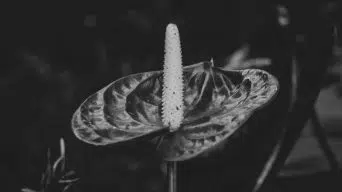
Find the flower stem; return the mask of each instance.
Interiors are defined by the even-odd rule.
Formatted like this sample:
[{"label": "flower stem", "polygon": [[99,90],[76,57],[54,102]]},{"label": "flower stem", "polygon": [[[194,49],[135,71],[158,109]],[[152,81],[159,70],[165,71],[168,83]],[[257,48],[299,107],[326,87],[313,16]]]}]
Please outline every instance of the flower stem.
[{"label": "flower stem", "polygon": [[177,162],[167,162],[167,166],[168,180],[168,184],[169,184],[168,188],[168,192],[177,192]]}]

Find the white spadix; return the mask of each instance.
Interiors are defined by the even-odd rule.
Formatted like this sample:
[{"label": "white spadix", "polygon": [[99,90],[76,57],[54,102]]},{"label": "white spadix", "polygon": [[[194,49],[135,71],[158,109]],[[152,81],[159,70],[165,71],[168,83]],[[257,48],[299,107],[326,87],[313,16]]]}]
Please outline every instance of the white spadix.
[{"label": "white spadix", "polygon": [[165,126],[169,126],[171,132],[177,130],[180,126],[182,122],[183,118],[184,109],[183,98],[183,79],[182,62],[181,47],[179,33],[177,26],[174,24],[169,24],[166,29],[165,38],[165,52],[164,61],[163,80],[162,107],[162,121]]}]

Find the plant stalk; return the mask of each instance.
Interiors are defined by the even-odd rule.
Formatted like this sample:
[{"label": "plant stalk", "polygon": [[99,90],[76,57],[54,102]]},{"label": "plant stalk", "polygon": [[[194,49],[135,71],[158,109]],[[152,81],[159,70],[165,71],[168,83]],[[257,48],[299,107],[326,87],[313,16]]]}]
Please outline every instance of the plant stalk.
[{"label": "plant stalk", "polygon": [[168,192],[177,192],[177,162],[167,162],[167,166],[168,182]]}]

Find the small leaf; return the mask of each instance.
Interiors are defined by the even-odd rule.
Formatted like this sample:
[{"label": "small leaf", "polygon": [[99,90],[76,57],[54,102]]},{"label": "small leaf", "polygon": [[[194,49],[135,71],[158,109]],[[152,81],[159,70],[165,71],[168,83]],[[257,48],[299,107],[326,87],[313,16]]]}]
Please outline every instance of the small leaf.
[{"label": "small leaf", "polygon": [[75,174],[75,171],[71,170],[72,171],[68,171],[63,177],[63,178],[66,177],[70,176]]},{"label": "small leaf", "polygon": [[249,52],[249,46],[247,45],[245,45],[240,48],[240,49],[236,51],[229,57],[228,61],[224,67],[222,68],[225,70],[232,70],[241,69],[241,64],[246,60],[248,52]]},{"label": "small leaf", "polygon": [[20,190],[23,192],[39,192],[28,188],[24,188]]},{"label": "small leaf", "polygon": [[62,192],[66,192],[72,185],[72,183],[69,184],[64,187]]},{"label": "small leaf", "polygon": [[75,182],[79,180],[79,178],[74,178],[76,179],[61,180],[59,180],[59,183],[71,183]]}]

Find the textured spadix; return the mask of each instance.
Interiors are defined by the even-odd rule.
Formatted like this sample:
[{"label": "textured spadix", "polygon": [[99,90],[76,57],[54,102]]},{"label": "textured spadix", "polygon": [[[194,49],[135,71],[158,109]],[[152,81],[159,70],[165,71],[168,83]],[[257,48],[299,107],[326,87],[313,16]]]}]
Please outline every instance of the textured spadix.
[{"label": "textured spadix", "polygon": [[164,126],[169,126],[171,131],[177,130],[180,126],[183,119],[183,83],[182,62],[181,47],[179,33],[177,26],[173,24],[169,24],[166,29],[165,38],[165,46],[164,67],[163,74],[162,113],[162,121]]}]

